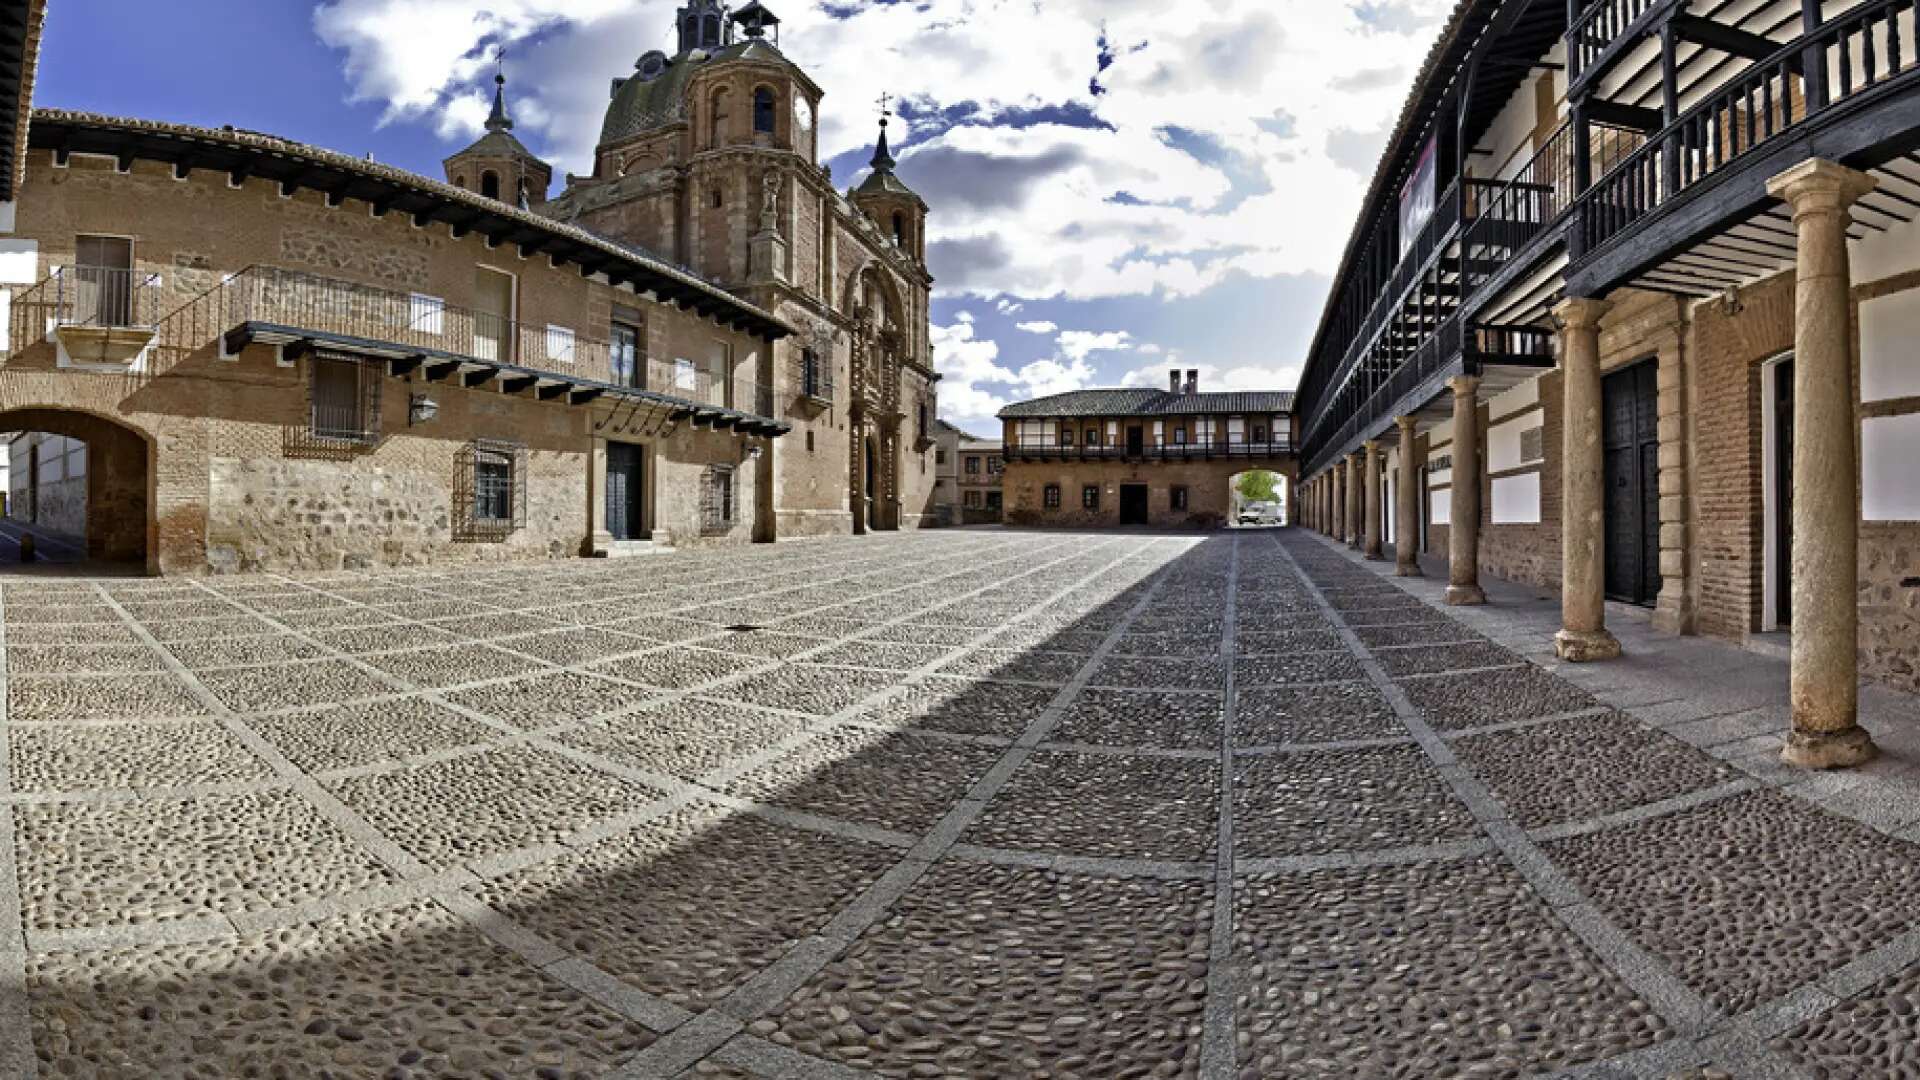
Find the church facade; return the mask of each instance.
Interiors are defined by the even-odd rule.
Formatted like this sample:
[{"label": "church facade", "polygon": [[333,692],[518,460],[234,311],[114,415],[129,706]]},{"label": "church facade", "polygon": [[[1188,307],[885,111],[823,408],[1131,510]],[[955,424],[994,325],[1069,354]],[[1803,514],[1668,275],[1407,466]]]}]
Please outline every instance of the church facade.
[{"label": "church facade", "polygon": [[718,0],[693,0],[677,14],[677,52],[651,51],[640,57],[632,75],[614,81],[591,176],[567,176],[564,190],[538,213],[662,255],[723,286],[796,329],[773,349],[767,376],[792,432],[780,446],[770,494],[780,536],[914,527],[932,522],[935,389],[929,326],[931,279],[925,263],[927,205],[897,176],[884,120],[869,176],[843,194],[819,160],[817,137],[822,91],[772,40],[779,21],[757,1],[730,13]]}]

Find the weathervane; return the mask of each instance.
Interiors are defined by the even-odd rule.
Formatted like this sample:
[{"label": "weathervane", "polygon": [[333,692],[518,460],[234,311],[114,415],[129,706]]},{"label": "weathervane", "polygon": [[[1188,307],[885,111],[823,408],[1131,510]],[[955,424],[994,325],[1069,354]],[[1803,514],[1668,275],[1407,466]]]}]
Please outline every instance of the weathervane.
[{"label": "weathervane", "polygon": [[887,122],[888,118],[894,115],[890,107],[894,96],[887,92],[883,92],[879,97],[878,101],[883,127]]}]

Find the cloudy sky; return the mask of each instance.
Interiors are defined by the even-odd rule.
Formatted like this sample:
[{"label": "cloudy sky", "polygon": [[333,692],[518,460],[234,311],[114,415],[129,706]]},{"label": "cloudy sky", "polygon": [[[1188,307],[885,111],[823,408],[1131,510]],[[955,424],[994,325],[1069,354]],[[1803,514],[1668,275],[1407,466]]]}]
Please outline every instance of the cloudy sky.
[{"label": "cloudy sky", "polygon": [[[767,0],[783,20],[782,48],[822,86],[821,150],[844,187],[866,168],[883,91],[901,101],[894,129],[901,176],[932,204],[929,259],[939,281],[933,315],[943,414],[965,428],[994,432],[993,414],[1008,401],[1081,387],[1163,382],[1169,366],[1201,368],[1204,388],[1292,388],[1357,206],[1405,90],[1453,0]],[[182,0],[157,5],[106,0],[54,0],[49,16],[38,104],[266,131],[438,175],[440,159],[477,135],[486,110],[494,49],[506,49],[517,135],[564,171],[588,172],[612,77],[629,74],[642,52],[670,48],[675,0]]]}]

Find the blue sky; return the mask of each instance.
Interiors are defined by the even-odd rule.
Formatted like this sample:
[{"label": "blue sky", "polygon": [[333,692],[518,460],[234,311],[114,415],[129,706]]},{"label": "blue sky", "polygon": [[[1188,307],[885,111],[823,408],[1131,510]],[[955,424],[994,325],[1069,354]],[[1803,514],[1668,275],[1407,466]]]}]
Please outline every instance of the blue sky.
[{"label": "blue sky", "polygon": [[[1191,7],[1152,0],[771,0],[784,22],[782,46],[827,92],[820,119],[822,148],[841,184],[854,183],[870,155],[880,92],[903,102],[894,130],[901,175],[932,203],[929,261],[939,282],[933,316],[943,415],[975,431],[997,431],[991,414],[1009,400],[1092,385],[1164,384],[1167,367],[1200,367],[1205,388],[1291,388],[1386,131],[1450,0],[1215,0]],[[52,0],[36,103],[112,114],[262,130],[438,176],[439,161],[474,137],[485,114],[494,49],[505,47],[518,135],[564,171],[587,172],[610,82],[650,48],[669,48],[674,0],[170,0]]]}]

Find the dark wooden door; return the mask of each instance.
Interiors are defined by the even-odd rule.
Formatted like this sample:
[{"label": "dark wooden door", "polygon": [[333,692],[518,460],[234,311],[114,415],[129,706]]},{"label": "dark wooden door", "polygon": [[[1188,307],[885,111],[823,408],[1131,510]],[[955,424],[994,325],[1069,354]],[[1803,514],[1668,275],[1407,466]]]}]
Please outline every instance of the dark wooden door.
[{"label": "dark wooden door", "polygon": [[628,444],[609,443],[607,450],[606,513],[608,531],[616,541],[642,539],[646,534],[644,519],[644,459],[641,447]]},{"label": "dark wooden door", "polygon": [[1775,365],[1775,503],[1776,511],[1775,530],[1776,554],[1775,565],[1776,621],[1782,627],[1790,626],[1792,618],[1793,484],[1794,436],[1794,361],[1787,360]]},{"label": "dark wooden door", "polygon": [[1658,401],[1656,364],[1648,361],[1606,377],[1603,382],[1605,590],[1610,598],[1641,605],[1652,605],[1662,587],[1659,566]]},{"label": "dark wooden door", "polygon": [[1127,428],[1126,439],[1126,448],[1128,456],[1137,458],[1143,455],[1144,449],[1144,429],[1139,426],[1131,426]]},{"label": "dark wooden door", "polygon": [[1144,525],[1149,523],[1149,488],[1145,485],[1121,485],[1120,490],[1120,524],[1125,525]]}]

